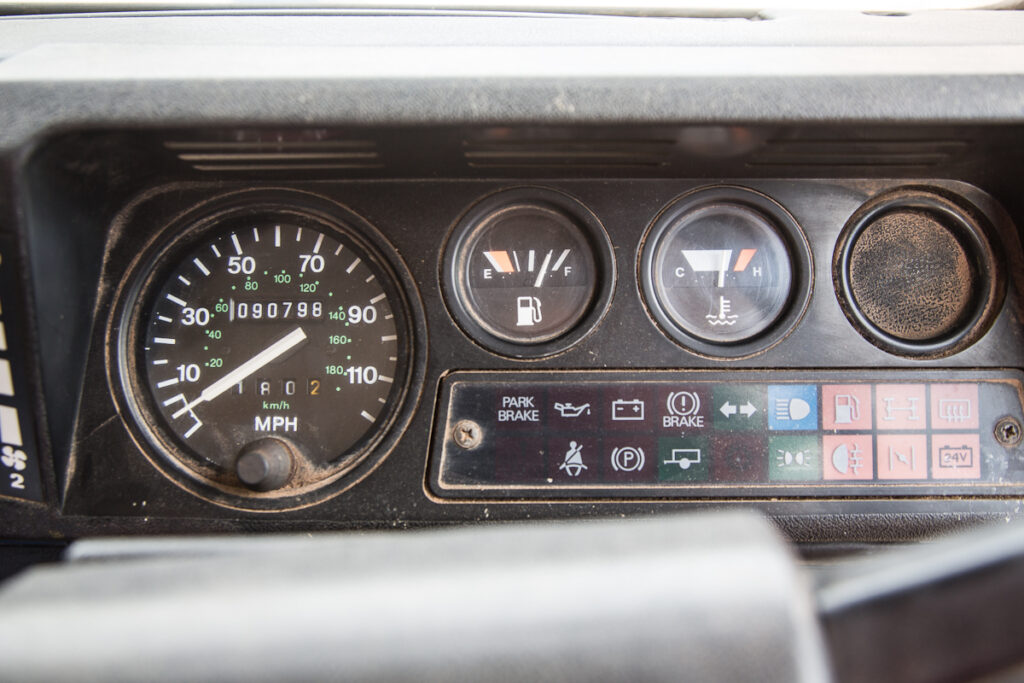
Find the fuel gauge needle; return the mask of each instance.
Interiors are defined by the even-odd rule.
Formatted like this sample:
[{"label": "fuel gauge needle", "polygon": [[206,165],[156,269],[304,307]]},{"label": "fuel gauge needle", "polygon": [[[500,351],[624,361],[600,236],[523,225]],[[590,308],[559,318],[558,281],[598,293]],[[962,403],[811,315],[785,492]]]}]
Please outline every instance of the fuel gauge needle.
[{"label": "fuel gauge needle", "polygon": [[286,336],[275,342],[232,371],[203,390],[195,400],[187,404],[172,415],[175,419],[194,408],[198,404],[214,400],[230,388],[242,381],[307,339],[307,335],[301,327],[297,327]]},{"label": "fuel gauge needle", "polygon": [[547,272],[553,252],[549,249],[544,259],[539,273],[534,285],[535,289],[541,287],[542,282]]}]

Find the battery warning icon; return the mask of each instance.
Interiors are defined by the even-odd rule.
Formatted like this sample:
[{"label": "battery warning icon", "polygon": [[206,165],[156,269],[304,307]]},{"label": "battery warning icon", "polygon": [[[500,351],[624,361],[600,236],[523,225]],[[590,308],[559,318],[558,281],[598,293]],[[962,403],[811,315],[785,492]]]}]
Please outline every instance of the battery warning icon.
[{"label": "battery warning icon", "polygon": [[612,421],[643,421],[645,418],[645,404],[643,400],[639,399],[617,399],[612,402]]}]

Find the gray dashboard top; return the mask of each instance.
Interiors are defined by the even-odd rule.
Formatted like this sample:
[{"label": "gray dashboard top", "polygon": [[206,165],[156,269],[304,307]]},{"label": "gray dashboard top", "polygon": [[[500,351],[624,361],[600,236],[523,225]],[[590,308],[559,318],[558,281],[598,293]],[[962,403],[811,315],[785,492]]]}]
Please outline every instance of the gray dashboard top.
[{"label": "gray dashboard top", "polygon": [[832,122],[1007,122],[1024,116],[1024,14],[1013,12],[932,12],[899,17],[826,12],[729,19],[496,14],[236,13],[223,12],[25,16],[0,18],[0,147],[11,150],[49,131],[74,127],[262,123],[342,125],[431,123]]}]

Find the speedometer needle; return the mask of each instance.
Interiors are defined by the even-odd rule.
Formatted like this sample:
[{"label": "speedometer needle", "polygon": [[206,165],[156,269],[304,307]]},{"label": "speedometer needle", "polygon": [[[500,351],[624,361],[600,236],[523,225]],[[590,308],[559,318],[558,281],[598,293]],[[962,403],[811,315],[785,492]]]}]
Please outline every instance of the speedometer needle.
[{"label": "speedometer needle", "polygon": [[257,354],[234,370],[204,389],[197,398],[173,414],[172,418],[177,418],[201,403],[213,400],[233,386],[242,381],[296,346],[306,339],[307,335],[301,327],[297,328],[284,337]]}]

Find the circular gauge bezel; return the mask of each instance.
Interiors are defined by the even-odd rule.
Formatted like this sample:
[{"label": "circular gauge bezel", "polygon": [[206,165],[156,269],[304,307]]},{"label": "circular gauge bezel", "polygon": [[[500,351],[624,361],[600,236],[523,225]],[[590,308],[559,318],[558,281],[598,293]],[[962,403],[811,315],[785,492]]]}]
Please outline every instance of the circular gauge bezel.
[{"label": "circular gauge bezel", "polygon": [[[277,511],[307,507],[343,492],[372,472],[392,450],[411,417],[422,386],[425,363],[425,324],[413,280],[394,248],[369,223],[349,209],[319,195],[293,190],[246,190],[212,199],[183,213],[163,227],[130,267],[115,298],[115,307],[108,332],[108,373],[113,393],[134,438],[151,464],[175,483],[199,497],[222,506],[249,511]],[[248,216],[256,220],[289,220],[340,236],[357,246],[367,257],[391,303],[400,337],[394,387],[389,396],[385,414],[355,445],[330,462],[322,477],[268,492],[254,491],[237,482],[231,473],[218,469],[183,443],[158,412],[143,370],[144,356],[139,339],[153,305],[153,298],[187,252],[220,236],[223,223]]]},{"label": "circular gauge bezel", "polygon": [[[962,351],[977,342],[990,328],[1002,305],[1006,288],[1001,260],[992,246],[992,231],[986,219],[979,210],[967,204],[964,198],[949,194],[937,188],[910,186],[891,189],[868,201],[851,216],[839,237],[833,254],[832,271],[834,288],[841,308],[849,321],[865,339],[888,353],[923,360],[947,357]],[[979,285],[973,295],[969,314],[956,329],[938,337],[917,342],[900,338],[881,329],[862,313],[856,303],[850,279],[850,270],[853,248],[861,234],[877,219],[889,213],[908,209],[918,209],[932,214],[948,230],[964,250],[974,266]]]},{"label": "circular gauge bezel", "polygon": [[[597,217],[578,200],[560,191],[538,187],[519,187],[497,191],[476,202],[456,221],[445,246],[441,267],[441,278],[444,296],[449,312],[466,335],[479,345],[497,354],[520,360],[530,360],[548,357],[567,350],[592,332],[606,313],[611,300],[615,281],[615,264],[610,240]],[[470,248],[489,219],[500,212],[517,206],[534,208],[557,213],[579,231],[584,243],[589,247],[594,265],[594,289],[582,313],[563,331],[534,342],[513,341],[488,325],[473,309],[466,279],[466,270]]]},{"label": "circular gauge bezel", "polygon": [[[725,360],[739,360],[759,354],[774,346],[791,333],[806,311],[813,287],[814,275],[812,258],[807,238],[793,216],[777,202],[766,195],[748,188],[735,186],[701,187],[678,197],[665,206],[649,225],[639,246],[637,261],[637,276],[644,304],[649,316],[664,333],[686,350],[702,357]],[[773,321],[752,337],[734,342],[711,341],[693,334],[676,321],[667,311],[658,294],[656,263],[661,244],[671,235],[674,224],[689,214],[709,206],[729,204],[754,214],[772,228],[782,241],[790,261],[791,282],[788,297]]]}]

